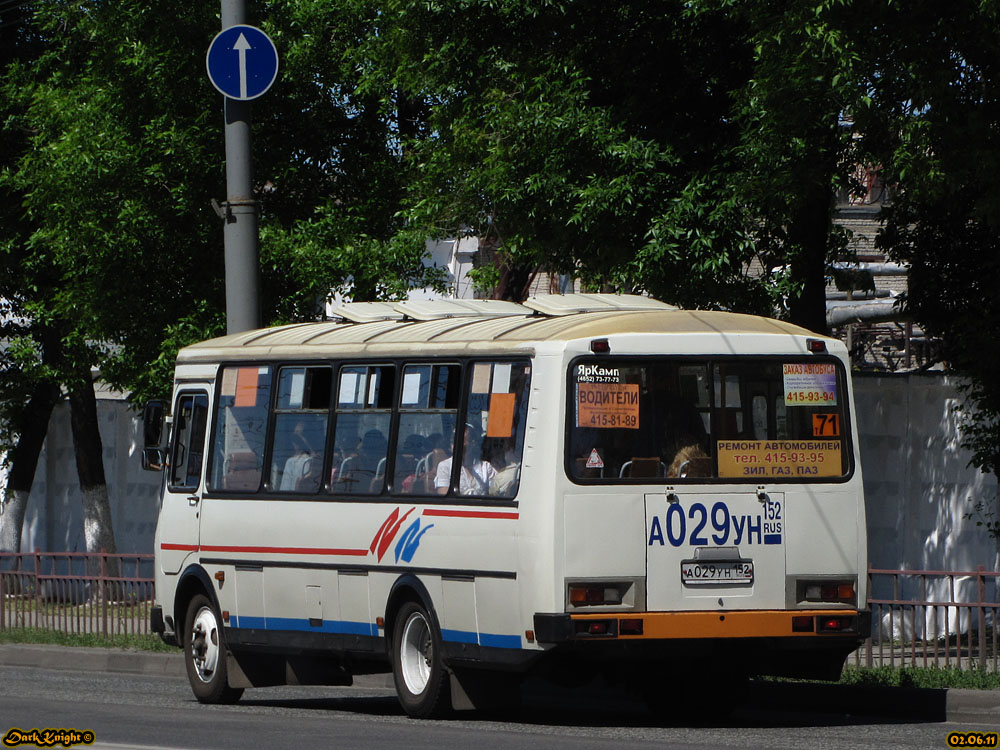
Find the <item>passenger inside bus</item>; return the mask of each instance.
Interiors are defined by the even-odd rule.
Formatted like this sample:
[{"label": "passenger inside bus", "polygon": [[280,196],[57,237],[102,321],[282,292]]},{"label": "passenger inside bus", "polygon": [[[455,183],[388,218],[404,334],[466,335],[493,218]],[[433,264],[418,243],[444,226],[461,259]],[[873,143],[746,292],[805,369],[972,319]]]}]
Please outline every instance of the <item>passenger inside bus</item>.
[{"label": "passenger inside bus", "polygon": [[489,492],[490,496],[505,497],[513,497],[516,493],[519,483],[520,465],[518,453],[514,437],[503,439],[503,450],[504,468],[498,471],[490,483]]},{"label": "passenger inside bus", "polygon": [[318,488],[320,476],[320,470],[317,459],[305,435],[305,424],[300,421],[296,425],[291,435],[291,441],[293,453],[285,462],[281,477],[279,489],[285,491],[314,492]]},{"label": "passenger inside bus", "polygon": [[667,476],[673,478],[696,477],[707,477],[712,475],[711,466],[711,459],[705,452],[699,443],[693,441],[692,437],[692,442],[678,451],[667,471]]},{"label": "passenger inside bus", "polygon": [[[491,483],[497,472],[496,468],[489,462],[482,458],[482,433],[473,424],[467,423],[464,430],[463,457],[459,479],[459,494],[464,495],[487,495]],[[453,462],[453,457],[448,457],[439,463],[436,472],[435,486],[438,494],[447,494],[450,487]]]}]

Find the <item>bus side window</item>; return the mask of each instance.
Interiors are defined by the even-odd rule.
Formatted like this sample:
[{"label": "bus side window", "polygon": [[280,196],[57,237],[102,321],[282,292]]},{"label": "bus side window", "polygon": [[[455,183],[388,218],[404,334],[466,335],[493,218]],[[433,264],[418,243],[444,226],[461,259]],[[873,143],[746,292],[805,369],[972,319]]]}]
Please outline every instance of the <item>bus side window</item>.
[{"label": "bus side window", "polygon": [[175,412],[175,425],[174,442],[170,467],[170,485],[172,489],[196,490],[200,483],[208,409],[208,399],[204,393],[189,393],[179,395]]},{"label": "bus side window", "polygon": [[525,434],[531,366],[523,362],[474,362],[471,367],[466,407],[466,436],[471,436],[463,446],[459,480],[459,494],[480,495],[512,499],[518,491]]},{"label": "bus side window", "polygon": [[331,391],[331,371],[329,367],[284,367],[279,371],[273,428],[269,489],[281,492],[313,493],[319,490],[321,483]]},{"label": "bus side window", "polygon": [[256,492],[261,484],[271,381],[271,367],[254,365],[249,366],[226,367],[221,370],[217,412],[210,456],[209,490]]},{"label": "bus side window", "polygon": [[334,443],[341,453],[339,466],[332,467],[330,489],[334,493],[363,494],[381,494],[386,484],[385,474],[388,456],[388,438],[390,430],[395,376],[395,367],[388,365],[350,365],[341,368],[337,392]]},{"label": "bus side window", "polygon": [[404,367],[400,392],[398,437],[394,459],[393,494],[436,494],[435,481],[438,466],[452,455],[455,426],[460,399],[460,367],[456,364],[415,364]]}]

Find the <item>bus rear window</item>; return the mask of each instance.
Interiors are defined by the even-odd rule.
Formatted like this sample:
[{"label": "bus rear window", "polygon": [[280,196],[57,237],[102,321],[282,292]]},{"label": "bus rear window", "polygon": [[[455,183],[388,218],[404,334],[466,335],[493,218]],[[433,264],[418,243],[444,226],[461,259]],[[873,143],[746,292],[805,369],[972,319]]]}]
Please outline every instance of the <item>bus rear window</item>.
[{"label": "bus rear window", "polygon": [[571,478],[582,481],[742,481],[830,479],[845,476],[849,470],[846,399],[841,368],[834,359],[755,357],[719,359],[650,359],[634,360],[584,359],[576,361],[570,371],[569,435],[567,468]]}]

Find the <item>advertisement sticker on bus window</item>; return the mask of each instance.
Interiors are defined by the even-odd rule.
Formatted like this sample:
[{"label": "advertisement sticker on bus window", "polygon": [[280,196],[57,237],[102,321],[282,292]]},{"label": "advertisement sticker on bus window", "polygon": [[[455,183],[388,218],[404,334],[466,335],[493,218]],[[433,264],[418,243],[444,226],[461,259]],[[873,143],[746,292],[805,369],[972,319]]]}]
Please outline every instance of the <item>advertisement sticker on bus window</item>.
[{"label": "advertisement sticker on bus window", "polygon": [[359,373],[343,371],[341,375],[341,384],[338,399],[338,404],[356,404],[358,400],[357,395]]},{"label": "advertisement sticker on bus window", "polygon": [[834,413],[823,414],[812,414],[812,433],[813,437],[840,437],[840,418],[838,414]]},{"label": "advertisement sticker on bus window", "polygon": [[512,435],[516,393],[493,393],[490,397],[486,436],[492,438],[506,438]]},{"label": "advertisement sticker on bus window", "polygon": [[841,453],[841,442],[837,440],[718,440],[717,444],[718,476],[722,478],[749,477],[811,477],[840,476],[843,472]]},{"label": "advertisement sticker on bus window", "polygon": [[230,397],[235,396],[237,384],[237,369],[228,367],[223,370],[221,385],[221,396],[226,397]]},{"label": "advertisement sticker on bus window", "polygon": [[639,384],[581,382],[577,384],[578,427],[639,429]]},{"label": "advertisement sticker on bus window", "polygon": [[606,465],[595,447],[590,453],[588,458],[585,464],[585,468],[590,469],[603,469]]},{"label": "advertisement sticker on bus window", "polygon": [[402,406],[412,406],[420,404],[420,391],[422,372],[418,371],[416,372],[408,372],[404,374],[401,400]]},{"label": "advertisement sticker on bus window", "polygon": [[785,404],[789,406],[837,405],[836,386],[836,372],[835,365],[831,363],[793,363],[783,365],[783,385]]},{"label": "advertisement sticker on bus window", "polygon": [[471,393],[476,394],[483,394],[489,392],[490,377],[492,366],[488,363],[474,363],[473,370],[471,388]]},{"label": "advertisement sticker on bus window", "polygon": [[493,376],[492,393],[506,393],[510,391],[510,383],[512,367],[511,363],[496,363],[493,369]]},{"label": "advertisement sticker on bus window", "polygon": [[288,407],[295,409],[302,408],[304,400],[305,386],[305,371],[297,371],[291,373],[291,381],[289,390]]},{"label": "advertisement sticker on bus window", "polygon": [[258,368],[254,367],[239,367],[237,373],[237,377],[234,406],[239,407],[256,406],[258,390]]}]

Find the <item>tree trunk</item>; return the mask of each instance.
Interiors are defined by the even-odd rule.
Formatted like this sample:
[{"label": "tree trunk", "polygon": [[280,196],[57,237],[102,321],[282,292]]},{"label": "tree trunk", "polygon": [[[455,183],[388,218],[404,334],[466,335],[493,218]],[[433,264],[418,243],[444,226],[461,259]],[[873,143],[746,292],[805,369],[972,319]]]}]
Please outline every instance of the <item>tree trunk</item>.
[{"label": "tree trunk", "polygon": [[537,270],[536,266],[517,265],[504,255],[498,254],[497,258],[501,265],[501,273],[499,282],[494,291],[494,298],[521,303],[528,297],[531,284],[535,277]]},{"label": "tree trunk", "polygon": [[10,467],[6,490],[6,499],[0,517],[0,551],[20,552],[23,523],[38,461],[44,442],[51,413],[60,394],[58,385],[51,383],[37,383],[17,421],[16,429],[19,440],[9,453]]},{"label": "tree trunk", "polygon": [[[116,548],[109,499],[103,463],[103,449],[99,431],[95,394],[93,384],[89,377],[78,378],[69,395],[71,408],[71,422],[77,470],[83,502],[84,531],[87,551],[91,553],[103,552],[116,553]],[[118,576],[117,560],[110,558],[104,572],[110,576]],[[93,559],[88,566],[91,575],[98,573],[101,565]]]},{"label": "tree trunk", "polygon": [[818,169],[814,179],[805,191],[789,226],[789,241],[794,253],[790,265],[793,279],[801,284],[801,295],[789,299],[789,315],[792,323],[822,335],[829,333],[826,317],[826,271],[832,221],[831,174]]}]

